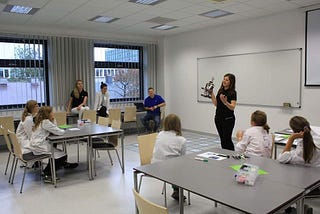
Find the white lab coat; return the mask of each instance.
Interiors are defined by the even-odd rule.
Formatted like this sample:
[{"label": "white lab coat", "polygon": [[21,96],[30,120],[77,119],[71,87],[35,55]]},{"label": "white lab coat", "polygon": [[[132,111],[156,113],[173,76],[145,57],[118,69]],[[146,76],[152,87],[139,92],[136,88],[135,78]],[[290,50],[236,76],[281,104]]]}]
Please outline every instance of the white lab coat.
[{"label": "white lab coat", "polygon": [[156,139],[155,146],[153,152],[153,157],[151,161],[152,163],[165,160],[172,158],[181,156],[186,154],[186,140],[185,138],[181,136],[177,136],[175,132],[173,131],[161,131],[158,135]]},{"label": "white lab coat", "polygon": [[[31,136],[30,143],[30,148],[35,155],[48,154],[52,153],[51,152],[51,147],[52,145],[48,142],[47,137],[51,134],[58,135],[62,135],[66,132],[58,127],[57,128],[56,121],[52,122],[48,119],[45,120],[43,120],[37,129],[33,131]],[[63,151],[59,150],[55,150],[55,159],[62,157],[66,155]]]},{"label": "white lab coat", "polygon": [[311,163],[306,164],[303,158],[303,140],[302,138],[298,139],[296,139],[297,143],[296,149],[292,149],[291,151],[287,151],[283,153],[280,154],[277,159],[280,163],[286,163],[302,165],[316,167],[320,167],[320,136],[316,134],[313,132],[311,132],[314,142],[317,147],[317,148],[314,152],[313,156],[310,162]]},{"label": "white lab coat", "polygon": [[108,91],[106,91],[106,92],[102,97],[102,92],[100,91],[96,93],[95,99],[94,110],[96,110],[96,111],[100,109],[103,99],[104,100],[106,108],[107,108],[107,114],[109,114],[110,100]]},{"label": "white lab coat", "polygon": [[258,156],[267,157],[271,157],[272,139],[272,135],[267,133],[267,131],[261,126],[253,126],[249,128],[244,132],[244,134],[242,140],[237,143],[235,147],[235,151],[240,153],[244,153]]},{"label": "white lab coat", "polygon": [[21,146],[22,152],[24,154],[31,152],[30,147],[30,140],[32,132],[32,129],[34,125],[33,118],[32,114],[28,114],[24,121],[20,121],[16,131],[16,135]]}]

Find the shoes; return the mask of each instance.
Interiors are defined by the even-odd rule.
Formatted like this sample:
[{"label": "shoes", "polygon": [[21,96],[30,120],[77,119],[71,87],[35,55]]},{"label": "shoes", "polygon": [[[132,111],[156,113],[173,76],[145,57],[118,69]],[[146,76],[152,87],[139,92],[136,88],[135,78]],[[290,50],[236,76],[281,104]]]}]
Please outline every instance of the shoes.
[{"label": "shoes", "polygon": [[66,162],[64,166],[65,169],[74,169],[74,168],[78,167],[78,163],[70,163]]},{"label": "shoes", "polygon": [[[46,183],[53,183],[52,178],[50,175],[44,175],[43,177],[43,181]],[[56,181],[60,181],[60,178],[56,177]]]},{"label": "shoes", "polygon": [[32,169],[38,169],[40,166],[38,161],[37,161],[32,165]]},{"label": "shoes", "polygon": [[[179,201],[179,191],[174,191],[171,196],[173,198],[178,201]],[[185,202],[186,198],[184,195],[184,200]]]}]

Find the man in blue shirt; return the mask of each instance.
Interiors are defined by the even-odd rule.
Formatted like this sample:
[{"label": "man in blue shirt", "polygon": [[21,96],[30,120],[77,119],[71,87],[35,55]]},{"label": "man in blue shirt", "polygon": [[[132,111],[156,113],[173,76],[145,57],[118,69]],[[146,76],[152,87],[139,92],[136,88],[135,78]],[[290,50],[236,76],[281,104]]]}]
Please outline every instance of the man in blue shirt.
[{"label": "man in blue shirt", "polygon": [[142,122],[146,129],[149,131],[153,132],[157,130],[160,124],[160,112],[161,114],[160,107],[165,107],[165,101],[161,96],[154,93],[154,89],[151,87],[149,88],[148,89],[148,95],[149,95],[144,101],[144,107],[147,111],[147,114],[142,118]]}]

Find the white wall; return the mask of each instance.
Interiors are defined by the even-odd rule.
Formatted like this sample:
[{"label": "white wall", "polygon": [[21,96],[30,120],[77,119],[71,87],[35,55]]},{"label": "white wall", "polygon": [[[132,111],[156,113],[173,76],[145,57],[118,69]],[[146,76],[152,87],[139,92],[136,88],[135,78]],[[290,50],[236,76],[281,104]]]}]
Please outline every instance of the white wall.
[{"label": "white wall", "polygon": [[[164,71],[165,92],[164,96],[167,104],[166,113],[176,113],[182,118],[182,128],[201,132],[217,133],[213,121],[215,109],[211,103],[197,103],[197,58],[211,56],[253,52],[274,50],[296,48],[303,48],[303,55],[305,47],[305,11],[297,10],[280,14],[234,23],[227,25],[217,26],[191,32],[168,37],[164,39]],[[272,132],[288,127],[288,121],[294,115],[300,115],[305,117],[314,125],[320,125],[319,106],[320,88],[307,88],[303,86],[304,82],[304,55],[303,57],[302,86],[302,105],[301,109],[285,109],[278,107],[268,107],[237,105],[235,110],[236,118],[236,125],[234,130],[249,128],[250,114],[257,109],[267,112],[268,117],[268,122]],[[215,93],[222,82],[216,82]],[[257,91],[256,96],[264,96]],[[277,96],[277,91],[275,91],[273,96]],[[286,84],[285,78],[282,84]]]}]

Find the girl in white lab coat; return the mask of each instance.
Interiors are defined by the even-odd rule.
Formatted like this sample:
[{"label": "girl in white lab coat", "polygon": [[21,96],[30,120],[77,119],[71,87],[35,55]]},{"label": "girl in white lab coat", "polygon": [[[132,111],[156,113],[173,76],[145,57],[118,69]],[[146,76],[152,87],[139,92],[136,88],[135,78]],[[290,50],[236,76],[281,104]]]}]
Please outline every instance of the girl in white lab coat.
[{"label": "girl in white lab coat", "polygon": [[265,112],[257,110],[258,111],[253,112],[251,116],[251,127],[247,129],[244,133],[240,131],[240,132],[237,133],[237,137],[239,141],[236,145],[235,147],[235,151],[248,154],[265,157],[271,157],[272,140],[272,136],[269,132],[269,127],[267,123],[267,116]]},{"label": "girl in white lab coat", "polygon": [[38,112],[39,108],[37,101],[33,100],[29,100],[26,104],[25,108],[22,114],[21,120],[18,126],[16,131],[16,135],[21,145],[22,150],[23,154],[25,154],[31,152],[30,148],[30,140],[32,132],[32,129],[34,125],[34,118]]},{"label": "girl in white lab coat", "polygon": [[[66,132],[58,127],[57,128],[56,122],[54,118],[54,114],[52,110],[52,107],[48,106],[44,106],[40,108],[35,120],[35,123],[31,137],[30,147],[32,151],[35,155],[47,154],[51,154],[51,147],[52,145],[48,142],[47,137],[51,134],[62,135]],[[55,149],[54,157],[55,159],[55,166],[56,170],[63,166],[66,168],[74,168],[79,165],[76,163],[67,163],[67,154],[61,150]],[[50,161],[43,172],[46,177],[51,177]]]}]

